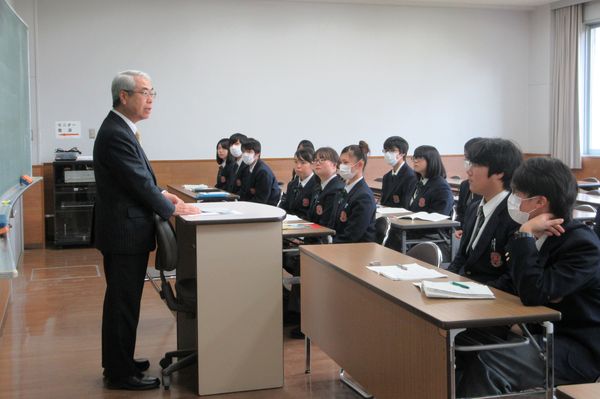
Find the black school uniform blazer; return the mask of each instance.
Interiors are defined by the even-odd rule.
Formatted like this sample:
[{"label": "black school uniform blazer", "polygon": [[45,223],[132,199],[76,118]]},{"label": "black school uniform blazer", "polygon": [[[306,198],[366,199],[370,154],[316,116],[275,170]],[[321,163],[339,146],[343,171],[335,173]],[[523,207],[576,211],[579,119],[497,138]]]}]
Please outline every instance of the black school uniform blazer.
[{"label": "black school uniform blazer", "polygon": [[[516,292],[524,305],[531,306],[543,305],[560,311],[562,316],[560,321],[554,322],[555,344],[555,368],[566,367],[576,368],[590,374],[592,380],[600,375],[600,241],[592,229],[577,221],[571,221],[564,224],[565,232],[560,236],[549,236],[538,251],[533,238],[518,238],[511,241],[508,246],[509,252],[509,269]],[[574,340],[584,349],[568,346],[569,340]]]},{"label": "black school uniform blazer", "polygon": [[473,202],[478,202],[482,199],[481,195],[475,194],[470,191],[470,186],[468,180],[465,180],[460,183],[459,189],[458,200],[456,206],[456,221],[460,222],[462,227],[464,220],[469,205]]},{"label": "black school uniform blazer", "polygon": [[[414,212],[435,212],[446,215],[451,215],[454,202],[453,195],[450,187],[445,178],[441,176],[437,176],[429,179],[419,194],[408,207],[407,209]],[[415,191],[413,191],[410,196],[409,203],[413,196]],[[418,182],[414,190],[417,190]]]},{"label": "black school uniform blazer", "polygon": [[381,205],[392,207],[398,207],[407,208],[410,200],[414,192],[415,186],[417,182],[417,177],[413,169],[405,162],[396,175],[394,176],[391,170],[383,176],[382,189],[382,193],[380,201]]},{"label": "black school uniform blazer", "polygon": [[231,179],[232,179],[233,169],[235,162],[228,160],[224,167],[219,165],[216,181],[215,187],[227,191],[227,189],[230,185]]},{"label": "black school uniform blazer", "polygon": [[311,202],[315,189],[320,185],[320,181],[317,175],[315,173],[303,188],[300,182],[299,176],[295,178],[288,183],[285,196],[284,195],[279,207],[285,210],[287,213],[295,215],[305,220],[308,220],[311,206]]},{"label": "black school uniform blazer", "polygon": [[235,160],[232,165],[232,169],[229,180],[226,190],[227,191],[234,194],[240,194],[242,189],[242,184],[246,175],[248,170],[248,166],[242,161],[236,171],[235,162],[236,164]]},{"label": "black school uniform blazer", "polygon": [[512,293],[514,291],[508,273],[508,264],[506,258],[506,247],[514,232],[521,226],[512,220],[508,214],[507,205],[508,195],[503,200],[490,215],[477,243],[473,249],[469,250],[468,246],[474,231],[478,211],[481,201],[473,201],[467,210],[464,222],[463,232],[458,253],[447,270],[465,276],[480,282]]},{"label": "black school uniform blazer", "polygon": [[314,222],[320,225],[334,229],[335,227],[335,221],[333,217],[333,209],[337,194],[344,190],[345,184],[343,180],[336,174],[327,184],[323,190],[319,184],[313,194],[309,216],[309,220]]},{"label": "black school uniform blazer", "polygon": [[281,190],[273,173],[267,164],[260,159],[258,159],[251,173],[249,167],[245,170],[240,193],[240,199],[243,201],[247,201],[277,206],[280,199]]},{"label": "black school uniform blazer", "polygon": [[376,203],[372,192],[363,178],[355,185],[348,194],[344,189],[338,193],[335,200],[333,209],[334,227],[336,234],[333,239],[334,243],[374,242],[375,238],[375,223]]}]

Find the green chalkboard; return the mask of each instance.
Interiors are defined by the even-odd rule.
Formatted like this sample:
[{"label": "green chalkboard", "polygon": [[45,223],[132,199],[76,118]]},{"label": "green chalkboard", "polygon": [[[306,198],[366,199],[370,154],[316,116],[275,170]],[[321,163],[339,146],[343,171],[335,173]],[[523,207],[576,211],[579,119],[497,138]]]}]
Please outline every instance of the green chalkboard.
[{"label": "green chalkboard", "polygon": [[28,68],[28,29],[24,22],[19,18],[5,0],[0,0],[0,196],[10,188],[19,183],[19,177],[24,174],[31,175],[31,141]]}]

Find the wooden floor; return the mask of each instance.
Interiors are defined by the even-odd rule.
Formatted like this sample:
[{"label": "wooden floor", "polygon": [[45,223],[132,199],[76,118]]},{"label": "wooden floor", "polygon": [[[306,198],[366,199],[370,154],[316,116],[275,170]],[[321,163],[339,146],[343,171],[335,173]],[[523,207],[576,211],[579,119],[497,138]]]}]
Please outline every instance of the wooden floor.
[{"label": "wooden floor", "polygon": [[[90,249],[26,250],[20,276],[13,283],[13,296],[0,337],[0,398],[38,399],[65,398],[196,398],[193,370],[173,378],[170,392],[160,389],[143,392],[117,391],[104,389],[100,356],[100,332],[104,281],[101,258],[96,250]],[[234,394],[209,396],[214,399],[297,398],[360,398],[353,391],[340,383],[337,377],[338,366],[313,345],[312,374],[304,375],[304,341],[287,339],[284,343],[285,383],[284,388]],[[138,331],[137,356],[150,358],[151,364],[149,374],[159,377],[160,369],[158,363],[164,352],[176,349],[175,324],[173,316],[160,299],[150,284],[146,283],[143,298],[141,319]]]}]

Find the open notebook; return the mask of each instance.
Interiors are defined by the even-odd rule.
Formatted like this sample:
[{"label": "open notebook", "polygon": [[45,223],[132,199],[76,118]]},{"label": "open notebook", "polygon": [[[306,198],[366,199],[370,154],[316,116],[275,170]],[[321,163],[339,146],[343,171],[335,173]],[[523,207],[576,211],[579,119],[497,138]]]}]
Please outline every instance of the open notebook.
[{"label": "open notebook", "polygon": [[434,298],[447,298],[470,299],[494,299],[495,297],[489,287],[475,282],[467,282],[463,281],[459,282],[439,282],[423,281],[419,283],[415,283],[427,297]]},{"label": "open notebook", "polygon": [[435,222],[445,220],[451,218],[447,215],[445,215],[433,212],[434,213],[421,212],[417,212],[415,213],[399,216],[396,218],[401,219],[413,219],[411,220],[417,219]]},{"label": "open notebook", "polygon": [[395,265],[379,266],[367,266],[367,268],[383,276],[392,280],[419,280],[431,278],[443,278],[447,276],[434,269],[430,269],[419,265],[415,263],[410,264]]}]

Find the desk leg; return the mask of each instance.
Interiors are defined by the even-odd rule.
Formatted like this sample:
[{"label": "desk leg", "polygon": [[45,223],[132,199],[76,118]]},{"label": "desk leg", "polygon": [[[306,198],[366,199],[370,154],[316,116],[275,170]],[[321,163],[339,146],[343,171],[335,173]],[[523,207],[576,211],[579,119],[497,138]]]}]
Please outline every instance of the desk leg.
[{"label": "desk leg", "polygon": [[403,229],[401,235],[402,238],[401,251],[404,254],[406,254],[407,250],[407,242],[406,244],[407,239],[407,235],[406,230]]},{"label": "desk leg", "polygon": [[345,373],[344,369],[342,368],[339,373],[339,377],[341,382],[345,384],[356,392],[360,395],[365,399],[372,399],[373,397],[372,395],[368,393],[365,389],[350,377],[348,377]]},{"label": "desk leg", "polygon": [[454,260],[455,257],[458,250],[458,242],[455,235],[456,229],[453,227],[451,230],[451,257],[450,261]]},{"label": "desk leg", "polygon": [[455,345],[455,339],[458,334],[466,330],[467,329],[461,328],[459,329],[453,329],[448,331],[447,340],[448,340],[447,344],[448,352],[447,356],[448,362],[448,399],[456,399],[456,378],[455,374],[456,370]]},{"label": "desk leg", "polygon": [[545,343],[546,349],[545,353],[546,367],[546,374],[545,397],[547,399],[554,399],[554,369],[553,365],[554,359],[554,340],[553,323],[549,322],[544,322],[543,324],[545,332]]},{"label": "desk leg", "polygon": [[305,374],[310,374],[311,372],[311,341],[309,337],[305,335]]}]

